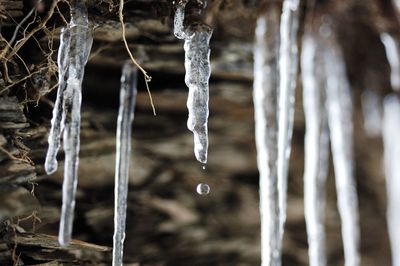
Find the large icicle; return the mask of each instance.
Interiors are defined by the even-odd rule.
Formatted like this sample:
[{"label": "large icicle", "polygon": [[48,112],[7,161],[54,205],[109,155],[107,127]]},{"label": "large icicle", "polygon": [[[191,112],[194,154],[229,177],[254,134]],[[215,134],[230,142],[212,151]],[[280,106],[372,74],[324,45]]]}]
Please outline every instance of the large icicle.
[{"label": "large icicle", "polygon": [[84,1],[73,1],[71,8],[71,21],[69,26],[70,38],[70,45],[65,55],[68,61],[68,76],[67,85],[63,95],[63,111],[62,124],[64,128],[63,140],[65,155],[64,177],[63,188],[62,207],[59,234],[59,241],[61,245],[67,245],[71,239],[73,221],[75,204],[75,198],[77,182],[80,140],[80,135],[81,90],[82,82],[84,74],[84,67],[87,62],[93,40],[89,26],[86,7]]},{"label": "large icicle", "polygon": [[327,263],[325,251],[325,240],[326,238],[324,230],[325,204],[325,188],[328,171],[329,143],[329,135],[325,105],[326,94],[325,96],[326,76],[323,70],[323,59],[319,50],[321,47],[317,36],[311,33],[308,33],[303,36],[301,60],[301,68],[303,87],[303,101],[306,125],[305,144],[305,155],[304,190],[305,214],[309,248],[309,264],[312,266],[325,266]]},{"label": "large icicle", "polygon": [[326,91],[327,99],[328,121],[330,132],[332,153],[335,173],[338,207],[342,223],[342,235],[344,248],[345,262],[345,266],[354,266],[359,265],[360,261],[359,250],[359,234],[358,211],[358,204],[355,180],[353,170],[353,161],[352,104],[352,100],[349,86],[347,79],[344,61],[340,51],[333,37],[326,36],[324,46],[324,55],[325,69],[327,76],[327,82]]},{"label": "large icicle", "polygon": [[400,50],[397,42],[393,36],[388,33],[382,33],[380,37],[381,37],[381,40],[384,45],[386,53],[386,56],[389,63],[390,64],[391,72],[390,78],[392,87],[394,90],[399,91],[400,89]]},{"label": "large icicle", "polygon": [[134,113],[137,91],[137,69],[129,63],[126,63],[122,69],[120,99],[120,105],[118,117],[117,132],[115,185],[115,190],[114,194],[115,198],[114,205],[114,231],[113,254],[113,261],[111,265],[118,266],[123,264],[123,250],[125,235],[126,220],[127,200],[129,173],[129,164],[131,156],[131,128],[134,117]]},{"label": "large icicle", "polygon": [[390,95],[385,98],[384,103],[383,137],[384,147],[385,168],[387,192],[387,200],[388,204],[387,211],[387,215],[390,243],[391,241],[392,259],[392,266],[400,266],[400,252],[399,254],[400,246],[400,213],[399,209],[400,203],[400,141],[399,137],[400,127],[400,102],[398,96],[394,95]]},{"label": "large icicle", "polygon": [[61,123],[63,112],[64,92],[67,86],[67,73],[69,65],[68,57],[68,53],[70,46],[70,33],[68,28],[62,28],[60,36],[60,45],[58,51],[58,57],[57,61],[58,65],[58,72],[59,82],[56,101],[54,107],[53,112],[53,116],[51,122],[51,129],[49,134],[48,141],[49,145],[46,157],[45,166],[46,173],[50,174],[54,173],[57,169],[57,161],[56,157],[60,146],[60,141],[61,133],[63,129],[63,124]]},{"label": "large icicle", "polygon": [[253,94],[255,118],[257,157],[258,167],[260,175],[260,202],[262,265],[271,266],[281,265],[281,259],[282,239],[279,233],[279,204],[277,170],[277,134],[278,130],[277,109],[277,105],[279,78],[278,66],[279,48],[279,19],[280,10],[276,7],[271,6],[266,13],[258,18],[255,34],[254,59],[254,88]]},{"label": "large icicle", "polygon": [[283,237],[284,225],[286,218],[288,170],[289,164],[289,160],[291,149],[291,143],[293,128],[295,93],[297,73],[298,52],[297,45],[297,38],[299,19],[299,0],[285,0],[283,3],[283,8],[280,27],[280,48],[279,71],[280,76],[279,93],[278,117],[279,121],[278,131],[278,181],[280,208],[280,231],[281,237]]},{"label": "large icicle", "polygon": [[177,38],[185,40],[184,46],[185,54],[185,70],[186,68],[185,82],[189,90],[187,104],[189,115],[187,123],[188,129],[192,131],[194,135],[194,152],[197,160],[204,164],[207,162],[208,144],[208,127],[207,127],[209,112],[208,104],[209,100],[209,80],[211,72],[210,59],[210,51],[209,44],[212,33],[212,29],[208,26],[204,24],[198,24],[185,29],[183,25],[186,1],[182,1],[178,6],[175,14],[174,23],[174,33]]}]

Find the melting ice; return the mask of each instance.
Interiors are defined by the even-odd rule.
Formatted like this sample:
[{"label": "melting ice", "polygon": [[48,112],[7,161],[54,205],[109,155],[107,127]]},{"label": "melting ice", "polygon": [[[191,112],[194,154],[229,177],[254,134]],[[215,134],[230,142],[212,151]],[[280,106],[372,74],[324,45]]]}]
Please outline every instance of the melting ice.
[{"label": "melting ice", "polygon": [[129,164],[131,156],[131,128],[134,117],[134,113],[137,91],[137,69],[129,63],[126,63],[122,69],[119,112],[118,116],[116,140],[116,161],[115,184],[114,221],[114,231],[113,254],[113,260],[112,265],[122,265],[123,261],[123,247],[125,236],[127,202],[129,174]]},{"label": "melting ice", "polygon": [[177,38],[185,40],[184,46],[185,54],[185,70],[186,68],[185,82],[189,89],[187,104],[189,115],[187,123],[188,129],[192,131],[194,135],[194,152],[197,160],[202,163],[207,163],[208,143],[208,127],[207,127],[209,112],[208,104],[209,100],[209,80],[211,72],[210,59],[210,51],[209,44],[212,33],[212,29],[208,26],[204,24],[199,24],[185,28],[183,27],[184,17],[184,12],[186,3],[184,0],[177,8],[174,20],[174,33]]},{"label": "melting ice", "polygon": [[71,19],[68,28],[61,30],[60,45],[58,55],[59,79],[59,85],[58,92],[51,123],[51,128],[49,136],[49,147],[46,158],[45,168],[48,173],[53,173],[57,168],[56,156],[60,145],[61,132],[63,131],[63,140],[65,156],[62,208],[61,215],[59,235],[59,241],[61,245],[67,245],[71,239],[75,202],[79,156],[80,136],[80,125],[81,93],[81,89],[85,65],[88,59],[92,44],[91,30],[89,26],[86,6],[83,1],[74,1],[71,5]]}]

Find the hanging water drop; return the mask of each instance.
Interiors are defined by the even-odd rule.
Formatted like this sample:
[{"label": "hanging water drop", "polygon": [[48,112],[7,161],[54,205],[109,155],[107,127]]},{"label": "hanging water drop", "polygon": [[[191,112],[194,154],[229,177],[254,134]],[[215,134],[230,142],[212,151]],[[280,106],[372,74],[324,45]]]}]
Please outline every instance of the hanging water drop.
[{"label": "hanging water drop", "polygon": [[206,195],[210,193],[210,186],[208,184],[204,183],[199,183],[196,188],[196,192],[200,195]]}]

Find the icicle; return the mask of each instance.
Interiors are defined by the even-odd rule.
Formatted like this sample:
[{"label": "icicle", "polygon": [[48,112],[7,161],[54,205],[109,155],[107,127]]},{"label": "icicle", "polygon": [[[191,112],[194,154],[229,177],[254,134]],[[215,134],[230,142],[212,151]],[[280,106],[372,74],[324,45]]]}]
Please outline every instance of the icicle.
[{"label": "icicle", "polygon": [[388,205],[387,210],[387,215],[390,243],[391,241],[392,259],[392,266],[400,266],[400,227],[399,229],[400,221],[400,213],[399,209],[400,203],[400,141],[399,137],[400,127],[400,103],[399,98],[395,95],[390,95],[385,98],[384,103],[383,137],[384,147],[385,167]]},{"label": "icicle", "polygon": [[317,37],[310,33],[303,36],[301,63],[301,69],[303,85],[303,101],[306,125],[305,144],[305,155],[304,190],[305,214],[309,248],[309,264],[312,266],[323,266],[327,264],[325,249],[325,240],[326,238],[324,230],[325,204],[325,188],[328,171],[329,141],[329,136],[325,103],[326,96],[324,91],[326,84],[326,76],[323,70],[323,60],[319,51],[320,47]]},{"label": "icicle", "polygon": [[178,6],[174,21],[174,33],[177,38],[185,40],[184,46],[185,54],[185,70],[186,68],[185,82],[189,89],[187,104],[189,115],[187,123],[188,129],[192,131],[194,135],[194,152],[197,160],[204,164],[207,162],[208,144],[208,129],[207,127],[209,112],[208,104],[209,100],[209,80],[211,72],[210,59],[210,51],[209,44],[212,33],[212,29],[208,26],[204,24],[200,24],[184,29],[183,25],[184,17],[184,9],[187,1],[182,1]]},{"label": "icicle", "polygon": [[280,74],[278,116],[279,121],[278,146],[278,181],[280,208],[280,231],[281,237],[283,237],[284,225],[286,219],[287,191],[288,172],[289,160],[291,149],[291,141],[293,129],[294,104],[297,73],[297,58],[298,54],[297,43],[297,36],[299,20],[299,0],[285,0],[283,3],[283,8],[280,27],[280,48],[279,71]]},{"label": "icicle", "polygon": [[279,77],[278,67],[279,47],[279,19],[280,10],[272,5],[268,10],[266,14],[258,18],[255,34],[254,59],[254,82],[253,95],[255,118],[255,123],[257,154],[257,160],[260,177],[260,205],[261,227],[261,251],[262,265],[269,266],[276,266],[281,265],[281,258],[282,240],[279,230],[279,204],[277,170],[277,135],[278,131],[277,108]]},{"label": "icicle", "polygon": [[333,37],[326,37],[326,43],[324,43],[324,51],[325,71],[327,75],[327,82],[326,91],[327,99],[328,121],[330,131],[333,160],[335,173],[338,207],[342,223],[342,235],[344,247],[345,263],[346,266],[354,266],[359,265],[360,259],[358,250],[359,246],[358,204],[355,180],[353,173],[352,112],[352,102],[350,90],[346,75],[345,64],[339,49]]},{"label": "icicle", "polygon": [[58,51],[58,57],[57,61],[58,65],[58,70],[59,82],[56,101],[54,107],[53,112],[53,116],[51,122],[51,129],[49,134],[48,141],[49,145],[46,157],[45,166],[46,173],[50,174],[54,173],[57,169],[57,161],[56,156],[58,152],[60,145],[60,141],[61,133],[63,129],[63,124],[61,124],[63,113],[63,109],[62,107],[64,99],[64,92],[66,88],[67,84],[67,72],[69,65],[68,57],[68,53],[70,46],[70,36],[69,29],[63,28],[60,35],[60,45]]},{"label": "icicle", "polygon": [[382,122],[381,115],[382,117],[381,110],[380,98],[378,93],[372,90],[367,90],[362,93],[361,97],[361,101],[364,121],[364,128],[367,136],[372,137],[377,137],[381,135],[381,126]]},{"label": "icicle", "polygon": [[381,40],[384,45],[387,59],[390,65],[391,70],[391,74],[390,78],[392,87],[394,90],[399,91],[400,89],[400,51],[398,45],[398,44],[394,38],[388,33],[382,33],[381,36]]},{"label": "icicle", "polygon": [[113,257],[113,261],[112,265],[122,265],[123,261],[123,247],[125,236],[127,201],[129,174],[129,164],[131,156],[131,128],[134,117],[134,112],[137,90],[137,69],[127,62],[123,67],[121,79],[120,104],[118,117],[117,134],[116,157],[115,188],[114,197],[115,195],[114,208],[114,234]]},{"label": "icicle", "polygon": [[88,23],[87,10],[84,1],[74,1],[71,10],[71,21],[69,26],[70,36],[70,44],[69,49],[65,55],[68,59],[68,77],[66,89],[63,93],[63,108],[62,125],[64,125],[64,131],[63,140],[65,156],[63,191],[62,207],[59,234],[59,241],[61,245],[67,245],[71,239],[73,221],[75,204],[75,197],[77,184],[80,138],[80,125],[81,93],[81,89],[84,72],[84,68],[88,58],[93,41]]}]

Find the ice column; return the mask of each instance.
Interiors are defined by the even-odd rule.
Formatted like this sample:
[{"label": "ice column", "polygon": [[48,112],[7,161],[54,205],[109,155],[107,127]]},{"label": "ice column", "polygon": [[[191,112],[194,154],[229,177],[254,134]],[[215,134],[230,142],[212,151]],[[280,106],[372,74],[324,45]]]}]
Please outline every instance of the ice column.
[{"label": "ice column", "polygon": [[280,25],[280,48],[279,71],[280,76],[278,110],[278,119],[279,123],[278,128],[278,181],[280,208],[280,231],[281,237],[283,237],[284,225],[286,217],[287,195],[288,170],[289,164],[289,160],[291,149],[291,143],[293,128],[294,109],[297,72],[298,53],[297,42],[297,37],[299,21],[299,0],[285,0],[283,3],[283,8]]},{"label": "ice column", "polygon": [[344,247],[345,263],[346,266],[354,266],[359,265],[360,261],[359,250],[359,234],[358,211],[358,204],[355,179],[353,171],[353,156],[352,99],[349,86],[347,79],[344,61],[340,51],[333,37],[325,37],[324,52],[325,71],[327,74],[327,84],[326,89],[327,101],[328,121],[330,132],[331,144],[335,175],[338,205],[342,223],[342,235]]},{"label": "ice column", "polygon": [[187,104],[189,115],[187,123],[188,129],[192,131],[194,135],[194,152],[197,160],[205,164],[207,161],[208,145],[208,127],[207,127],[209,112],[209,80],[211,72],[209,43],[212,35],[212,29],[208,26],[204,24],[198,24],[185,28],[183,26],[186,1],[182,1],[178,6],[175,14],[174,23],[174,33],[177,38],[185,40],[184,46],[185,54],[185,70],[186,68],[185,82],[189,90]]},{"label": "ice column", "polygon": [[387,210],[387,215],[390,243],[391,241],[392,259],[392,266],[400,266],[400,252],[399,254],[400,246],[400,213],[399,209],[400,203],[400,140],[399,136],[400,128],[400,102],[398,96],[394,95],[390,95],[385,98],[384,103],[383,135],[385,167],[388,205]]},{"label": "ice column", "polygon": [[305,205],[305,215],[309,248],[309,262],[311,266],[325,266],[327,263],[325,249],[325,239],[326,239],[324,223],[325,211],[325,188],[328,171],[329,143],[329,135],[327,121],[327,116],[325,106],[326,94],[325,96],[326,76],[323,70],[323,61],[320,44],[318,37],[312,33],[308,33],[303,36],[301,60],[301,68],[303,87],[303,102],[306,126],[305,141],[304,199]]},{"label": "ice column", "polygon": [[79,159],[81,98],[81,89],[84,72],[84,67],[87,62],[93,40],[91,34],[88,21],[87,10],[84,1],[72,1],[71,6],[71,19],[68,28],[62,30],[60,38],[60,45],[58,55],[59,77],[59,87],[55,106],[53,111],[52,126],[49,136],[49,149],[46,158],[45,168],[48,173],[53,173],[57,168],[56,155],[60,145],[61,132],[63,131],[63,142],[65,155],[64,178],[63,186],[62,207],[59,234],[59,241],[61,245],[67,245],[71,239],[74,212],[77,181],[78,165]]},{"label": "ice column", "polygon": [[123,249],[125,236],[127,201],[129,174],[129,164],[131,156],[131,128],[134,117],[134,113],[137,91],[137,69],[127,62],[122,69],[120,97],[120,105],[118,117],[116,144],[116,162],[115,185],[114,219],[114,234],[113,257],[112,265],[118,266],[123,264]]},{"label": "ice column", "polygon": [[255,118],[256,139],[257,153],[257,160],[260,177],[260,201],[261,233],[262,265],[281,265],[281,259],[282,239],[279,233],[279,228],[280,224],[279,219],[279,197],[278,188],[277,165],[278,150],[277,149],[278,128],[277,105],[279,80],[278,62],[279,54],[279,19],[280,9],[271,6],[266,13],[258,18],[255,34],[254,59],[254,78],[253,95]]}]

